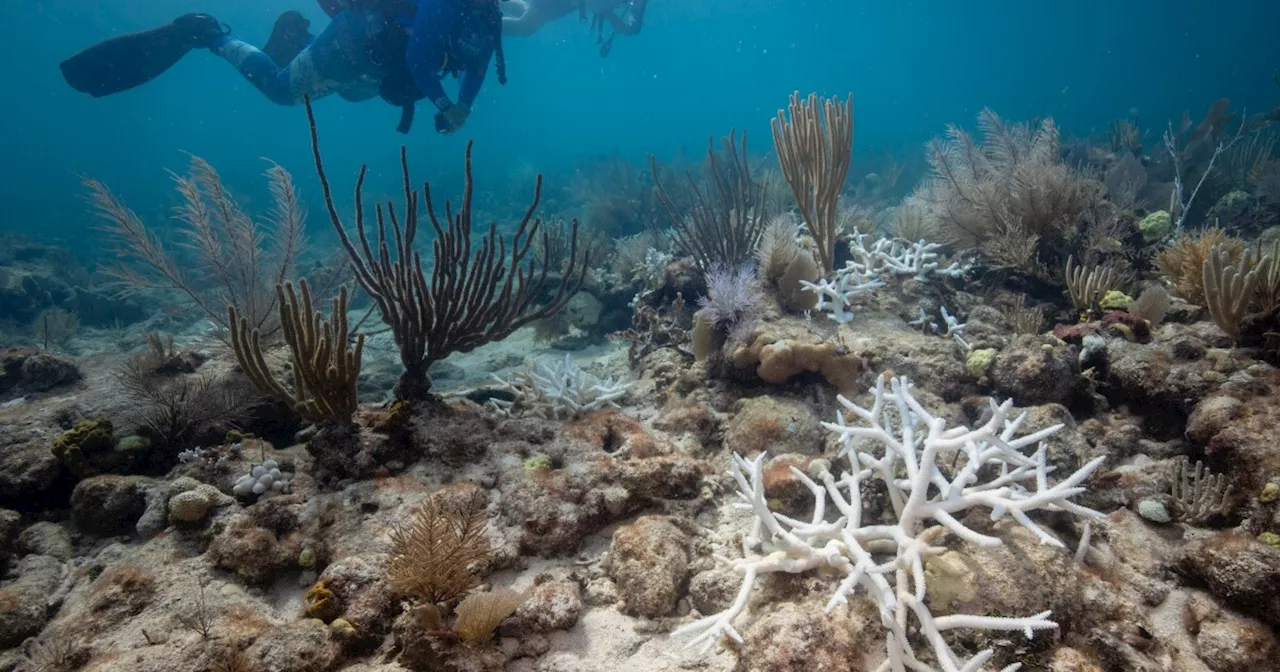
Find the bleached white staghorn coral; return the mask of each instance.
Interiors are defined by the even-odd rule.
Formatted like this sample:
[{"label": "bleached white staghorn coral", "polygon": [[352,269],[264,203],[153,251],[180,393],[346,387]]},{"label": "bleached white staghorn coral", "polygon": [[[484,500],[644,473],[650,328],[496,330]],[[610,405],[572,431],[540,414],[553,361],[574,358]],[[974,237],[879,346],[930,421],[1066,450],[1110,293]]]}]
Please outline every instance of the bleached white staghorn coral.
[{"label": "bleached white staghorn coral", "polygon": [[852,303],[853,297],[882,286],[882,282],[873,278],[866,278],[850,265],[837,272],[835,282],[821,279],[816,283],[801,280],[802,291],[811,291],[818,295],[817,310],[829,312],[833,321],[844,324],[852,321],[853,315],[847,309]]},{"label": "bleached white staghorn coral", "polygon": [[[964,337],[967,323],[961,323],[958,318],[951,314],[944,305],[939,307],[943,320],[947,327],[942,336],[951,338],[967,352],[972,350],[972,346]],[[919,307],[920,317],[909,322],[909,325],[919,328],[926,334],[934,334],[939,333],[940,329],[939,325],[930,319],[924,308]]]},{"label": "bleached white staghorn coral", "polygon": [[[854,258],[846,262],[844,268],[837,270],[833,280],[823,278],[815,282],[801,281],[802,289],[818,295],[817,309],[830,313],[830,318],[838,323],[848,323],[854,318],[847,309],[855,296],[882,287],[885,279],[900,275],[912,275],[920,281],[927,281],[930,274],[961,278],[970,266],[954,261],[944,268],[938,260],[939,255],[936,251],[940,246],[923,240],[908,244],[886,238],[877,239],[868,247],[866,234],[856,233],[850,237],[850,250]],[[967,347],[961,332],[955,339]],[[948,335],[953,335],[949,328]]]},{"label": "bleached white staghorn coral", "polygon": [[851,237],[850,250],[854,257],[853,264],[865,274],[874,277],[883,276],[910,275],[922,282],[927,281],[931,274],[954,278],[961,277],[969,270],[971,264],[954,261],[942,268],[937,250],[942,246],[922,240],[912,243],[886,238],[878,238],[868,247],[866,243],[867,235],[859,233]]},{"label": "bleached white staghorn coral", "polygon": [[490,374],[502,387],[516,396],[516,403],[490,399],[492,407],[509,415],[515,406],[552,419],[572,417],[580,413],[606,407],[617,407],[616,401],[626,395],[633,383],[620,381],[611,377],[601,378],[582,369],[575,364],[570,353],[562,361],[545,359],[523,371],[513,373],[506,379]]},{"label": "bleached white staghorn coral", "polygon": [[961,277],[969,269],[969,265],[954,261],[946,267],[941,267],[936,250],[942,247],[935,243],[929,243],[923,240],[908,244],[883,238],[876,241],[870,251],[879,261],[883,270],[898,275],[913,275],[917,280],[926,281],[930,273],[950,277]]},{"label": "bleached white staghorn coral", "polygon": [[[1001,540],[966,527],[960,520],[966,510],[977,507],[989,508],[993,520],[1009,516],[1045,543],[1063,547],[1062,543],[1034,522],[1027,513],[1037,510],[1064,510],[1085,518],[1101,518],[1102,514],[1068,501],[1104,460],[1100,456],[1055,485],[1050,484],[1044,439],[1062,429],[1060,424],[1018,437],[1025,414],[1010,419],[1012,401],[991,405],[990,419],[975,429],[945,426],[945,420],[931,414],[914,398],[906,378],[878,379],[871,408],[862,408],[840,395],[840,404],[866,426],[849,426],[843,413],[824,427],[838,434],[849,469],[836,478],[829,462],[815,461],[807,474],[792,467],[792,473],[812,492],[815,502],[812,518],[804,522],[769,510],[763,484],[764,453],[752,460],[735,455],[733,472],[743,506],[756,514],[750,532],[743,539],[743,559],[719,559],[744,575],[739,593],[727,611],[699,619],[672,632],[673,637],[697,633],[688,644],[712,647],[723,634],[742,642],[733,622],[745,609],[756,577],[767,572],[797,573],[824,567],[844,575],[826,606],[827,612],[846,603],[848,596],[860,587],[876,602],[885,632],[886,659],[876,672],[977,672],[995,653],[988,648],[966,661],[948,646],[941,632],[959,628],[1024,632],[1029,638],[1037,630],[1057,628],[1048,611],[1018,619],[961,614],[934,616],[925,603],[925,558],[944,552],[935,542],[949,532],[976,546],[1000,546]],[[863,521],[863,484],[873,480],[885,483],[894,521]],[[937,662],[919,660],[910,639],[908,622],[911,616]],[[948,473],[938,463],[939,455],[957,456],[955,472]],[[828,499],[839,517],[827,520]]]}]

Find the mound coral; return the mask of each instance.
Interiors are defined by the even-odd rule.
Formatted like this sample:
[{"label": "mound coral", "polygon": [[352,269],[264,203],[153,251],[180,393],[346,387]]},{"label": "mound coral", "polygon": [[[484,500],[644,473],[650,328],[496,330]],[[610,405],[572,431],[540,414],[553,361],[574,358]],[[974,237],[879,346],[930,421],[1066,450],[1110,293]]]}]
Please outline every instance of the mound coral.
[{"label": "mound coral", "polygon": [[[834,343],[822,340],[809,332],[792,329],[779,331],[768,331],[756,334],[751,341],[736,348],[730,360],[738,369],[753,369],[762,380],[775,384],[784,384],[792,377],[806,372],[819,374],[838,390],[851,393],[856,389],[856,377],[862,370],[862,359]],[[778,326],[774,322],[770,327]]]}]

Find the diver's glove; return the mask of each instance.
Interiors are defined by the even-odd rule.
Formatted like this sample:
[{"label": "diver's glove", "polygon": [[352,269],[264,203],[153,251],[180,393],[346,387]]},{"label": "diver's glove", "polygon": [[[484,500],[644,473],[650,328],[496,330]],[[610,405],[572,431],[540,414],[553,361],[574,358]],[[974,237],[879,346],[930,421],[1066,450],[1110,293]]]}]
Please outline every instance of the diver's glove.
[{"label": "diver's glove", "polygon": [[435,127],[437,132],[441,134],[452,134],[459,130],[465,123],[469,115],[470,111],[469,106],[459,103],[450,106],[435,115]]}]

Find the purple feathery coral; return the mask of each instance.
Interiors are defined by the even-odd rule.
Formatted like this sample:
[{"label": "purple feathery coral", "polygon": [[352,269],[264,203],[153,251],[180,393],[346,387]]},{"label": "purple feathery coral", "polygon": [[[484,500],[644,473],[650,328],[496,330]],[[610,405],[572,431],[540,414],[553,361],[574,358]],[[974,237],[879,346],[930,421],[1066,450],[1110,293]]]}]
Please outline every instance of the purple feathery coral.
[{"label": "purple feathery coral", "polygon": [[713,264],[706,274],[708,290],[707,295],[699,299],[699,313],[718,325],[727,326],[757,317],[763,296],[756,282],[755,268],[751,265],[744,265],[736,269],[731,269],[721,264]]}]

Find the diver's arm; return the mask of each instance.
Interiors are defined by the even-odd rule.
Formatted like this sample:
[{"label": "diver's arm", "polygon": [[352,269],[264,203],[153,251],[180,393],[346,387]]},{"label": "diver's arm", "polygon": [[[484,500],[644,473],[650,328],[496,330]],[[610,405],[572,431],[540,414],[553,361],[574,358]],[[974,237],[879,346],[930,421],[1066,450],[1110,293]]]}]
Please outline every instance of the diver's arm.
[{"label": "diver's arm", "polygon": [[611,11],[605,13],[604,17],[610,24],[615,33],[630,36],[639,34],[642,27],[647,0],[631,0],[624,9],[621,18]]},{"label": "diver's arm", "polygon": [[505,14],[506,8],[504,6],[504,14],[502,19],[504,35],[520,37],[531,36],[544,25],[545,20],[535,6],[523,0],[512,0],[506,5],[518,7],[521,11],[517,15]]},{"label": "diver's arm", "polygon": [[494,50],[490,48],[468,65],[462,75],[459,88],[458,99],[459,104],[471,108],[483,85]]},{"label": "diver's arm", "polygon": [[458,11],[450,6],[449,0],[423,0],[417,9],[407,46],[406,59],[411,76],[424,96],[442,111],[453,106],[441,85],[440,73],[443,61],[446,37],[459,19]]},{"label": "diver's arm", "polygon": [[527,37],[536,33],[543,25],[543,21],[531,20],[528,14],[526,15],[519,17],[504,16],[502,20],[504,36],[513,37]]}]

